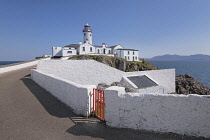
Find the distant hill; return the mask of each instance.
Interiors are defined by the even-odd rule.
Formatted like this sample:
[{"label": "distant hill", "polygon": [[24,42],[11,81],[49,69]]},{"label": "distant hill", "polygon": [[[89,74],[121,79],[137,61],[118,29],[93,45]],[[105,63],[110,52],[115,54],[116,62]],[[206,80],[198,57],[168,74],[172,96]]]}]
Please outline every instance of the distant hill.
[{"label": "distant hill", "polygon": [[166,54],[168,55],[156,56],[155,57],[148,59],[144,59],[146,60],[161,61],[171,61],[186,60],[190,60],[188,61],[193,60],[210,60],[210,55],[197,54],[193,55],[186,56],[176,55],[170,55]]}]

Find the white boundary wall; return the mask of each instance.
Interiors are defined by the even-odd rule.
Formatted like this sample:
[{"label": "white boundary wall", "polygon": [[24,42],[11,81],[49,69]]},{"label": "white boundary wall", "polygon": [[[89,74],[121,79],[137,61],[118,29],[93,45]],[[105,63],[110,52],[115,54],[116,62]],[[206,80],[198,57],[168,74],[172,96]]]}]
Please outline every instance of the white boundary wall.
[{"label": "white boundary wall", "polygon": [[34,81],[49,92],[54,96],[58,98],[61,101],[72,108],[75,112],[75,113],[80,114],[85,116],[89,116],[91,110],[90,99],[90,95],[93,88],[95,88],[95,86],[83,86],[79,84],[77,84],[68,80],[66,80],[57,77],[52,74],[47,74],[42,72],[38,70],[33,70],[32,68],[31,72],[31,76]]},{"label": "white boundary wall", "polygon": [[[11,71],[20,69],[31,66],[35,65],[41,60],[34,60],[34,61],[23,63],[15,65],[4,67],[0,68],[0,74],[3,73]],[[50,58],[43,58],[45,59],[41,59],[44,60],[50,60]]]},{"label": "white boundary wall", "polygon": [[105,90],[105,103],[106,101],[105,116],[106,124],[113,127],[126,128],[131,128],[135,129],[162,132],[171,132],[181,134],[185,134],[195,136],[201,136],[205,137],[210,138],[210,96],[190,95],[183,95],[161,94],[147,94],[129,93],[125,93],[125,89],[122,87],[117,87],[113,86]]}]

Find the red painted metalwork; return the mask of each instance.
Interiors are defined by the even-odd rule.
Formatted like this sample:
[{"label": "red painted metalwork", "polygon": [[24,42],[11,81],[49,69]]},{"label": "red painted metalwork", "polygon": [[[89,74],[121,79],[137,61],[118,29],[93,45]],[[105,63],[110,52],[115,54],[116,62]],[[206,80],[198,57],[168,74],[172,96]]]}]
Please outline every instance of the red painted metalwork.
[{"label": "red painted metalwork", "polygon": [[102,90],[97,89],[93,89],[93,97],[92,95],[93,105],[92,110],[95,116],[100,119],[103,120],[105,120],[105,110],[104,112],[105,106],[104,91]]}]

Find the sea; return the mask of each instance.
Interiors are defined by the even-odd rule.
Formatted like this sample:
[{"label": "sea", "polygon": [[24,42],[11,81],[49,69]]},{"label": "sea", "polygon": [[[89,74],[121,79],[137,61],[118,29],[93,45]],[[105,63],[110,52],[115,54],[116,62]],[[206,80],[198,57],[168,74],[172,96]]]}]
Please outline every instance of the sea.
[{"label": "sea", "polygon": [[15,63],[24,62],[22,61],[0,61],[0,67],[2,65],[6,65]]},{"label": "sea", "polygon": [[176,74],[176,75],[180,75],[189,74],[194,77],[194,78],[205,86],[209,88],[210,88],[210,61],[150,61],[149,59],[149,62],[155,66],[156,66],[161,69],[166,69],[175,68]]}]

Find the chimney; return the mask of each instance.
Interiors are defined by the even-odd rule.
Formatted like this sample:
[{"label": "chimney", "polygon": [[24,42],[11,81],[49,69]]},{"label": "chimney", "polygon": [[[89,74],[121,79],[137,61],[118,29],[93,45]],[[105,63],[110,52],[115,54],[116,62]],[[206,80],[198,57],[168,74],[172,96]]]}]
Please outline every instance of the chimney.
[{"label": "chimney", "polygon": [[102,43],[102,47],[106,47],[106,44],[104,43]]}]

